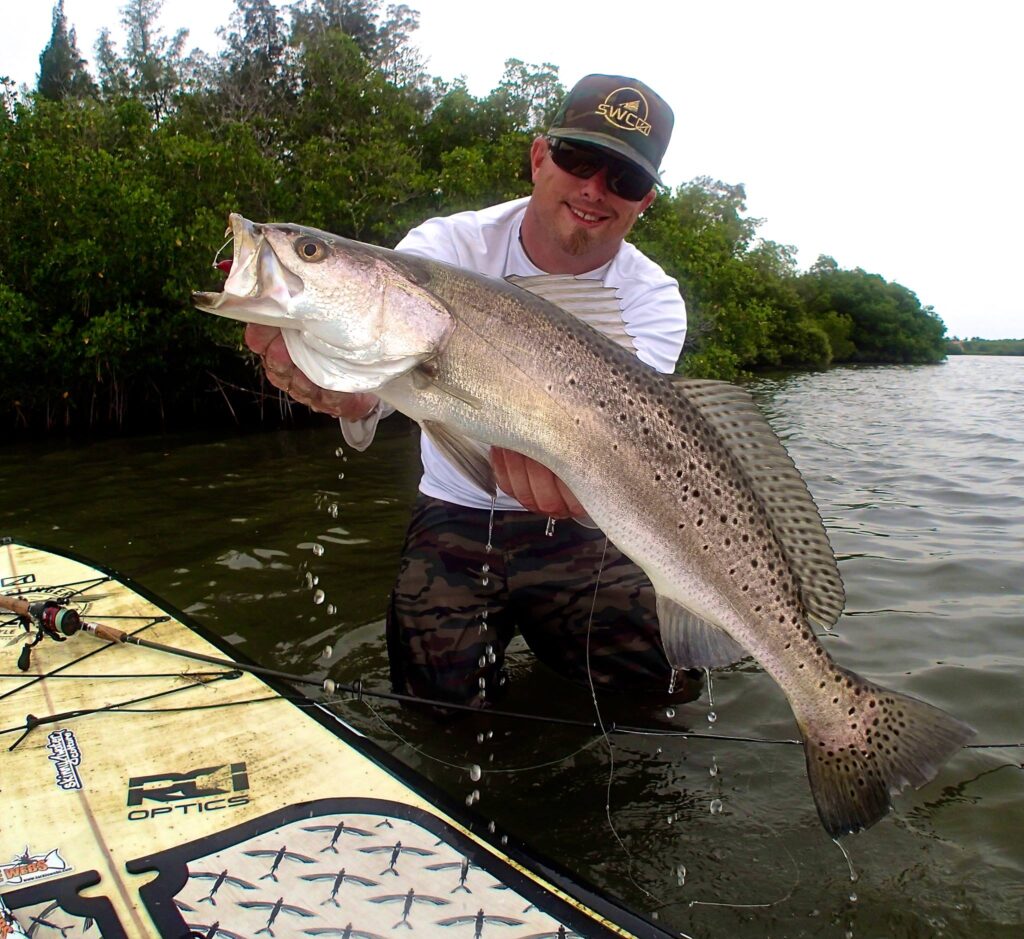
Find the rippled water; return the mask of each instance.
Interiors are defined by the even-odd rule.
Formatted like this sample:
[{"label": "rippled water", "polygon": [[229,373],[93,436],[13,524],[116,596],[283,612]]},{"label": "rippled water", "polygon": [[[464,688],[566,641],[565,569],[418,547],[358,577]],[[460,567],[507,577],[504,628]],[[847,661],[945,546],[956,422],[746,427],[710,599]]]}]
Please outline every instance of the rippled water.
[{"label": "rippled water", "polygon": [[[843,840],[859,878],[818,825],[798,746],[615,735],[611,760],[607,742],[589,731],[478,716],[446,728],[386,704],[340,703],[346,717],[461,800],[479,790],[473,810],[679,932],[695,937],[1007,937],[1020,935],[1024,912],[1024,784],[1021,749],[965,749],[927,789],[898,798],[896,812],[868,832]],[[941,366],[849,368],[756,381],[751,388],[801,468],[829,528],[847,588],[847,611],[826,643],[842,664],[896,689],[922,696],[975,725],[980,743],[1020,742],[1024,688],[1024,359],[958,357]],[[368,453],[340,455],[337,429],[238,436],[171,436],[80,445],[44,444],[4,449],[0,472],[0,532],[72,549],[116,568],[178,605],[266,665],[384,687],[388,678],[381,619],[417,477],[415,434],[395,419]],[[612,698],[600,702],[605,721],[780,740],[795,736],[790,710],[772,681],[749,663],[714,676],[713,724],[707,699],[674,709]],[[521,650],[512,656],[513,688],[505,707],[592,720],[587,693],[552,676]]]}]

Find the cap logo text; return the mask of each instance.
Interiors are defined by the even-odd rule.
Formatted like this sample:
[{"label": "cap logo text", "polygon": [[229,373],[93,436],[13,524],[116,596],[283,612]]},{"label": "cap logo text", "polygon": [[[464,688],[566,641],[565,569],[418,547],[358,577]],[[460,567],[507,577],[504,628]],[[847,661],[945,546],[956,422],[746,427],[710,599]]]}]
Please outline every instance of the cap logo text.
[{"label": "cap logo text", "polygon": [[596,111],[615,127],[622,130],[636,131],[646,136],[650,135],[652,127],[648,120],[648,104],[643,95],[634,88],[622,87],[609,94],[602,103],[598,105]]}]

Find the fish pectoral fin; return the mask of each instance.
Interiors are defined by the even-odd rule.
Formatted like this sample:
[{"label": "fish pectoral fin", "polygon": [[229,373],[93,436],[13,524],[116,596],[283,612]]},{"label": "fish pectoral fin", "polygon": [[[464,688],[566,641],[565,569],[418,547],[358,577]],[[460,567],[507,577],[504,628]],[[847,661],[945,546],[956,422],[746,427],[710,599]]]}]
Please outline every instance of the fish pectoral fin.
[{"label": "fish pectoral fin", "polygon": [[684,607],[659,594],[657,598],[657,610],[664,649],[670,664],[676,669],[725,667],[749,656],[748,652],[720,628],[702,619]]},{"label": "fish pectoral fin", "polygon": [[413,384],[417,389],[422,390],[429,387],[462,401],[475,409],[481,408],[483,403],[480,399],[466,391],[455,387],[439,380],[435,377],[430,361],[420,364],[412,373]]},{"label": "fish pectoral fin", "polygon": [[432,441],[450,462],[468,479],[491,497],[497,492],[497,485],[489,457],[489,447],[457,433],[448,426],[434,421],[422,421],[422,427]]}]

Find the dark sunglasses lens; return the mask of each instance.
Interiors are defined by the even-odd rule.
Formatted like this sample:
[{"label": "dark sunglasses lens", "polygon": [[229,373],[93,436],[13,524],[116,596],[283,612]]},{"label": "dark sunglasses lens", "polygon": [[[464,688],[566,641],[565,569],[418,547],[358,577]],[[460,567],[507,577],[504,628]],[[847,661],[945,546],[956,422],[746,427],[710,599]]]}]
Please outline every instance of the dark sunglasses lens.
[{"label": "dark sunglasses lens", "polygon": [[589,178],[599,171],[604,162],[603,158],[599,154],[581,149],[564,143],[556,143],[551,146],[550,151],[554,163],[562,170],[580,178]]},{"label": "dark sunglasses lens", "polygon": [[609,190],[614,194],[628,201],[639,201],[649,192],[654,182],[644,173],[595,151],[588,150],[559,141],[550,145],[550,151],[553,162],[561,169],[579,178],[588,179],[604,167],[608,167],[607,182]]},{"label": "dark sunglasses lens", "polygon": [[640,201],[652,189],[653,181],[645,174],[631,168],[624,168],[614,175],[609,169],[608,178],[608,187],[615,194],[628,201]]}]

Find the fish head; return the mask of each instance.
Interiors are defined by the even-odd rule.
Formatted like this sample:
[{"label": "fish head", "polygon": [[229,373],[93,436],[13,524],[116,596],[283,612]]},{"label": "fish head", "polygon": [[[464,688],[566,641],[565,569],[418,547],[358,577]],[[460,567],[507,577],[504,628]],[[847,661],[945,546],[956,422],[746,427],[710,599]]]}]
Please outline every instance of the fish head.
[{"label": "fish head", "polygon": [[454,318],[444,303],[428,287],[430,272],[420,260],[296,224],[256,223],[232,213],[229,232],[234,246],[230,272],[220,293],[196,292],[192,298],[198,309],[235,319],[281,328],[289,351],[296,365],[317,385],[339,391],[370,391],[436,355],[454,328]]}]

